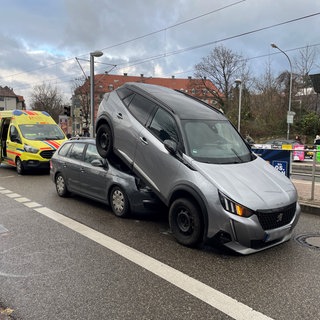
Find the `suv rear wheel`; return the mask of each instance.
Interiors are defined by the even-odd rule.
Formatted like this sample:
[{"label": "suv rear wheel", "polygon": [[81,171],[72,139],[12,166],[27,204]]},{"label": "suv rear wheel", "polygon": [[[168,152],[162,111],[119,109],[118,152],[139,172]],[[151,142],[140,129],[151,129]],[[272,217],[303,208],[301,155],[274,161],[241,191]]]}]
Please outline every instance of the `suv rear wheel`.
[{"label": "suv rear wheel", "polygon": [[106,158],[112,153],[113,149],[113,138],[111,129],[109,125],[107,124],[103,124],[98,127],[98,128],[96,136],[96,147],[98,152],[101,157]]},{"label": "suv rear wheel", "polygon": [[169,221],[171,230],[174,236],[179,243],[191,247],[196,247],[201,243],[203,238],[204,226],[202,218],[201,211],[199,207],[196,203],[185,198],[179,198],[173,202],[170,208],[169,213]]}]

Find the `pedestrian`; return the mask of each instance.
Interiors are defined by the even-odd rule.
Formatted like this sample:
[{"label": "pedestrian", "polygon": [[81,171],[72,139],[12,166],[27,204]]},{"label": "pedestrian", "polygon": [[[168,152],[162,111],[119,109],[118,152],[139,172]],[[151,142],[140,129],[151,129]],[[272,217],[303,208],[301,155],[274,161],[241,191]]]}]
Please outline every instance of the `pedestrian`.
[{"label": "pedestrian", "polygon": [[302,144],[301,139],[299,135],[296,135],[295,138],[295,143]]}]

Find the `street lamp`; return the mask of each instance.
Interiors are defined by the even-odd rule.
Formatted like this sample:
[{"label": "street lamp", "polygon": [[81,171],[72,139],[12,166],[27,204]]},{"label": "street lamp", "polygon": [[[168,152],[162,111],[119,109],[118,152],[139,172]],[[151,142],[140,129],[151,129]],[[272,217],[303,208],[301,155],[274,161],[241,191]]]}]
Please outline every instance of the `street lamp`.
[{"label": "street lamp", "polygon": [[240,130],[241,114],[241,106],[242,90],[242,83],[241,79],[236,79],[235,82],[239,88],[239,105],[238,122],[238,131],[240,134]]},{"label": "street lamp", "polygon": [[290,68],[290,75],[289,94],[289,101],[287,119],[287,139],[289,139],[290,131],[290,123],[293,123],[293,119],[290,117],[294,117],[293,116],[291,112],[292,86],[292,64],[290,59],[288,55],[275,44],[273,43],[272,42],[271,47],[277,49],[284,54],[287,58],[289,62]]},{"label": "street lamp", "polygon": [[90,136],[93,137],[95,136],[94,119],[94,57],[101,57],[103,54],[103,52],[99,51],[95,51],[90,53],[90,111],[91,111],[90,115],[91,119],[90,128]]}]

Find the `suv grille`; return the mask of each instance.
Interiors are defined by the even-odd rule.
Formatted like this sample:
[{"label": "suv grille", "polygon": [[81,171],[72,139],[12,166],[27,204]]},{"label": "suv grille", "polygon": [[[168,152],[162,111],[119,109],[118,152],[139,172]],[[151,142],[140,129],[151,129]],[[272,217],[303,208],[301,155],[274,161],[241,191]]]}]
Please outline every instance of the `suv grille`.
[{"label": "suv grille", "polygon": [[56,150],[46,150],[44,151],[43,151],[40,153],[41,157],[45,158],[46,159],[51,159],[55,151]]},{"label": "suv grille", "polygon": [[256,211],[259,221],[261,225],[264,230],[268,230],[278,228],[290,223],[292,220],[294,216],[296,209],[296,203],[291,204],[291,205],[284,207],[271,210],[262,210]]}]

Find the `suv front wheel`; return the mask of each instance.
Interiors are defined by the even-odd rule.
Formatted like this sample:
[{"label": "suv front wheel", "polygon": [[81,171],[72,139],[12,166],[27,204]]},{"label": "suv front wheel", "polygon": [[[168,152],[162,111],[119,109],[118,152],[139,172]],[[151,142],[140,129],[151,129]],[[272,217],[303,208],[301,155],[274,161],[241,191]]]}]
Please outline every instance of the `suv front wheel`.
[{"label": "suv front wheel", "polygon": [[103,124],[98,127],[96,137],[96,147],[98,152],[101,157],[106,158],[112,153],[113,149],[113,138],[111,129],[109,125],[107,124]]},{"label": "suv front wheel", "polygon": [[169,221],[171,230],[174,236],[179,243],[183,245],[191,247],[195,247],[201,244],[203,238],[204,226],[200,208],[196,203],[185,198],[179,198],[173,202],[170,208],[169,213]]}]

